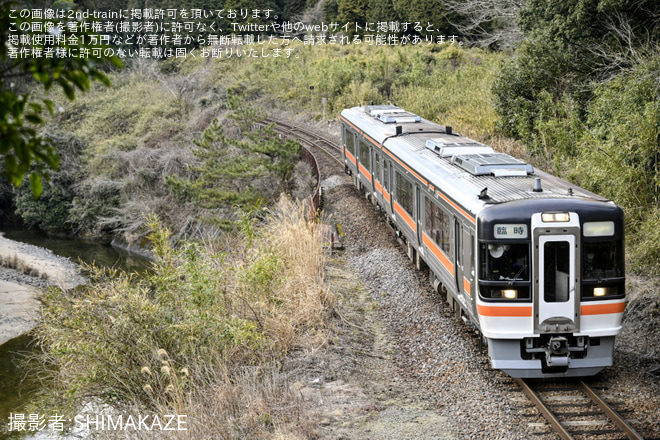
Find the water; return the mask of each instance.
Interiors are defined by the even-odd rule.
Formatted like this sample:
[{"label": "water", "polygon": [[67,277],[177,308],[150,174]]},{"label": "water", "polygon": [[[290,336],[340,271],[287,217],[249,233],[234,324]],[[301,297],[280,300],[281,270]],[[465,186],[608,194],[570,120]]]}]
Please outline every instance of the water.
[{"label": "water", "polygon": [[[31,376],[28,372],[21,370],[18,361],[35,349],[30,336],[24,335],[0,345],[0,439],[9,438],[7,431],[10,413],[24,414],[27,421],[29,414],[25,414],[25,406],[40,388],[41,384],[39,378]],[[112,267],[131,272],[143,273],[148,267],[148,263],[142,258],[114,248],[110,246],[85,240],[58,238],[49,237],[37,231],[30,231],[19,229],[0,228],[7,238],[49,249],[58,255],[70,258],[73,262],[83,262],[101,267]]]},{"label": "water", "polygon": [[75,262],[81,261],[89,264],[93,263],[100,267],[115,267],[130,272],[142,273],[149,264],[143,258],[115,248],[111,246],[88,240],[50,237],[40,231],[35,231],[22,229],[1,227],[0,229],[6,238],[38,246],[52,250],[55,254],[69,258]]},{"label": "water", "polygon": [[40,383],[37,379],[22,371],[18,365],[17,361],[24,356],[32,353],[35,348],[32,343],[31,337],[27,335],[22,335],[0,346],[0,439],[8,438],[7,432],[10,413],[19,413],[29,400],[39,389]]}]

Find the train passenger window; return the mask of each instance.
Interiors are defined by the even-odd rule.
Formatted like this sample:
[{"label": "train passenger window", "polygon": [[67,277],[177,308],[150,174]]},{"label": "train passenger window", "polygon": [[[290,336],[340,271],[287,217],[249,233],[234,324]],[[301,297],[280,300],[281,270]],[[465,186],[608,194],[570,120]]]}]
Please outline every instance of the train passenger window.
[{"label": "train passenger window", "polygon": [[544,280],[543,284],[544,290],[544,298],[545,302],[565,302],[569,300],[569,291],[570,281],[569,277],[570,269],[570,247],[569,242],[547,242],[544,246],[545,263],[544,272]]},{"label": "train passenger window", "polygon": [[354,157],[355,155],[355,135],[351,130],[347,129],[346,130],[345,137],[344,141],[346,142],[346,148]]},{"label": "train passenger window", "polygon": [[525,281],[529,281],[529,245],[525,243],[507,244],[509,243],[481,243],[481,279],[489,281],[506,281],[510,282]]},{"label": "train passenger window", "polygon": [[450,255],[451,243],[450,239],[451,223],[451,218],[449,214],[436,204],[429,198],[425,196],[425,232],[449,257],[454,257]]},{"label": "train passenger window", "polygon": [[349,129],[345,129],[345,142],[346,148],[354,157],[355,155],[355,137],[354,133],[350,130]]},{"label": "train passenger window", "polygon": [[367,144],[362,140],[360,140],[359,143],[359,153],[358,151],[360,163],[366,168],[369,170],[371,169],[370,152],[369,145]]},{"label": "train passenger window", "polygon": [[404,210],[413,217],[414,207],[414,203],[413,186],[411,182],[403,176],[400,172],[396,171],[395,174],[395,199]]}]

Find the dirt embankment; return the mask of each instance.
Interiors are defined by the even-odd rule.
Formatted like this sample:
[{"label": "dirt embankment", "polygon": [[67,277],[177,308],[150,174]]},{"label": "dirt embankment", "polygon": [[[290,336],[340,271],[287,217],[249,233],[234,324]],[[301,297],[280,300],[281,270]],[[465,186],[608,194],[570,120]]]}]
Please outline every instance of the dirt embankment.
[{"label": "dirt embankment", "polygon": [[76,265],[69,259],[55,255],[52,251],[24,243],[13,241],[0,235],[0,344],[23,334],[33,328],[37,323],[40,305],[39,298],[39,289],[51,285],[59,286],[65,289],[73,288],[85,281],[80,274]]}]

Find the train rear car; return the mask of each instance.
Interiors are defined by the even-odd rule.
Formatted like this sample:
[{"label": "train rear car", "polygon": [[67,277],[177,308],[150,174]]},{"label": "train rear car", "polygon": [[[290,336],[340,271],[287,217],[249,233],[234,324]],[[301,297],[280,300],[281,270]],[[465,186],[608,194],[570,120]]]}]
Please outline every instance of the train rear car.
[{"label": "train rear car", "polygon": [[431,283],[447,292],[447,300],[458,316],[476,328],[486,343],[492,366],[516,377],[592,376],[612,364],[614,339],[620,330],[625,301],[623,212],[613,202],[536,169],[530,165],[456,133],[449,127],[443,127],[394,106],[367,106],[343,110],[341,115],[343,148],[346,170],[369,199],[383,210],[399,236],[407,244],[408,254],[418,267],[429,266]]}]

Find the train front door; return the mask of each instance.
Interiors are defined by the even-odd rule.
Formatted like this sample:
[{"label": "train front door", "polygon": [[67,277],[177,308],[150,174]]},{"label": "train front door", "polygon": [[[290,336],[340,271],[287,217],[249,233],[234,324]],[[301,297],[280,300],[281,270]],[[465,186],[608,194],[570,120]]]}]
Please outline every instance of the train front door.
[{"label": "train front door", "polygon": [[571,333],[579,330],[579,308],[580,304],[579,285],[579,227],[559,227],[555,224],[550,225],[546,224],[534,230],[535,251],[534,256],[535,290],[534,301],[534,320],[535,330],[539,333]]}]

